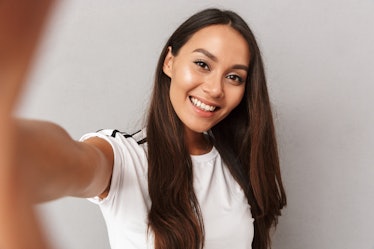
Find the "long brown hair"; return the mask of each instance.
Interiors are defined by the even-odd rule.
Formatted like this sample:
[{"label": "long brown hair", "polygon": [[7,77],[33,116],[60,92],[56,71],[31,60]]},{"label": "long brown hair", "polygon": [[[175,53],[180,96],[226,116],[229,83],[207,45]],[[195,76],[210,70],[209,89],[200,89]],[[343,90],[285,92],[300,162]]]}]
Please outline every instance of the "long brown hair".
[{"label": "long brown hair", "polygon": [[180,49],[191,37],[195,33],[205,27],[218,24],[229,25],[240,33],[247,41],[250,53],[250,65],[247,78],[245,91],[242,101],[228,116],[209,131],[213,142],[234,177],[243,189],[246,194],[254,219],[255,232],[252,248],[257,249],[265,249],[270,247],[270,228],[276,225],[280,211],[286,204],[286,198],[281,178],[274,126],[261,54],[253,34],[244,20],[234,12],[215,9],[206,9],[194,15],[184,22],[172,35],[167,42],[160,56],[156,71],[155,82],[147,122],[148,160],[149,165],[148,178],[148,187],[152,205],[148,216],[150,229],[155,233],[155,249],[185,248],[198,249],[204,247],[204,229],[203,218],[193,188],[193,175],[191,158],[184,139],[184,131],[183,124],[177,116],[171,104],[169,96],[170,79],[163,71],[164,60],[170,46],[174,55],[177,55]]}]

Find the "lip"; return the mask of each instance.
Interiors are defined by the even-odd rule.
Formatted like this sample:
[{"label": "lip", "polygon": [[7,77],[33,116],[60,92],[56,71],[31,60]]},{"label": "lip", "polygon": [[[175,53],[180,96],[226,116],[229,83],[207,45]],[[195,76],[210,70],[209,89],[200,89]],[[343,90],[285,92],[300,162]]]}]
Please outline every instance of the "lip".
[{"label": "lip", "polygon": [[[201,98],[194,96],[189,96],[189,101],[195,112],[199,114],[199,116],[206,117],[212,117],[220,108],[220,106],[216,104],[209,101],[207,101]],[[212,111],[207,111],[200,108],[193,104],[192,99],[193,98],[197,100],[206,105],[211,106],[216,108]]]}]

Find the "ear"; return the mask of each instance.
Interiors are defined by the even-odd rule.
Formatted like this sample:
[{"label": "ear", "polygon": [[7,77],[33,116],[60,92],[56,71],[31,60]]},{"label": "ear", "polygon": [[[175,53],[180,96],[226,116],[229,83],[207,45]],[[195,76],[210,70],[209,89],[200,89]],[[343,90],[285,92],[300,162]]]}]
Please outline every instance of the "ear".
[{"label": "ear", "polygon": [[172,78],[172,74],[173,62],[174,56],[173,56],[171,47],[169,46],[168,48],[168,52],[164,60],[163,68],[163,72],[168,76],[171,78]]}]

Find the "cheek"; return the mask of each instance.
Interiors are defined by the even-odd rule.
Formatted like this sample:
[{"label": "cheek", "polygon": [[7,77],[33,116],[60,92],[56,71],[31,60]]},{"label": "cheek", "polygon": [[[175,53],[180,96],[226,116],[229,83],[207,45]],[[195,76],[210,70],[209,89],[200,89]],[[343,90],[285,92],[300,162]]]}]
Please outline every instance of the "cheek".
[{"label": "cheek", "polygon": [[199,80],[197,76],[193,71],[193,69],[187,66],[183,67],[176,67],[179,69],[176,69],[173,73],[173,77],[171,83],[172,85],[173,83],[175,88],[176,87],[186,90],[190,89],[190,88],[195,86],[198,82]]},{"label": "cheek", "polygon": [[230,101],[229,105],[230,107],[230,111],[237,107],[240,103],[242,100],[244,96],[245,89],[244,87],[242,88],[232,92],[229,99]]},{"label": "cheek", "polygon": [[184,103],[186,100],[189,94],[188,94],[191,89],[193,89],[194,83],[196,79],[194,77],[192,70],[186,67],[182,68],[180,67],[176,67],[179,69],[173,70],[173,71],[170,88],[170,97],[172,104],[175,110],[179,105],[180,105]]}]

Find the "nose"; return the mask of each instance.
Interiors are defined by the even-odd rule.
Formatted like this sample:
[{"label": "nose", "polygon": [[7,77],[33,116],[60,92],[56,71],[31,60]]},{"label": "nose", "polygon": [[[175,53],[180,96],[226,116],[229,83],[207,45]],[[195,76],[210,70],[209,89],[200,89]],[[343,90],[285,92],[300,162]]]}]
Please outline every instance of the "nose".
[{"label": "nose", "polygon": [[223,83],[221,78],[219,77],[208,77],[210,78],[206,78],[204,83],[202,86],[203,91],[211,97],[214,98],[222,98],[224,95]]}]

